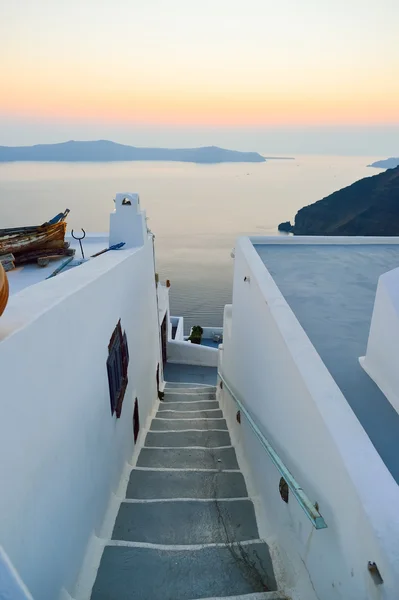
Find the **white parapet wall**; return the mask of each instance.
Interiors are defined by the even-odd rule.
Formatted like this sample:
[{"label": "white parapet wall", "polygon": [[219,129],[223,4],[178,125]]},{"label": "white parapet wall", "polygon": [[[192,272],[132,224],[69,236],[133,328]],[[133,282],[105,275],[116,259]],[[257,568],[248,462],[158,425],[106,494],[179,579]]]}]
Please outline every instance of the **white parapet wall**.
[{"label": "white parapet wall", "polygon": [[[174,316],[170,316],[170,338],[179,341],[184,341],[184,318],[180,316],[178,317]],[[176,327],[176,330],[174,338],[172,338],[172,334],[171,332],[173,327]]]},{"label": "white parapet wall", "polygon": [[[140,421],[143,425],[155,404],[157,396],[156,369],[160,360],[160,349],[152,236],[146,235],[140,247],[141,230],[138,226],[138,243],[131,239],[130,248],[109,252],[54,278],[26,289],[11,298],[6,311],[0,320],[0,377],[2,416],[0,423],[0,515],[0,539],[9,559],[35,600],[57,600],[60,596],[73,598],[89,540],[100,535],[109,500],[117,490],[123,471],[133,452],[133,401],[138,397]],[[129,352],[128,382],[120,419],[111,414],[107,362],[110,338],[119,320],[126,334]],[[121,237],[113,230],[114,240]]]},{"label": "white parapet wall", "polygon": [[192,343],[188,341],[174,340],[168,340],[167,351],[168,362],[173,363],[187,364],[212,367],[217,367],[218,363],[218,349],[202,345]]},{"label": "white parapet wall", "polygon": [[399,370],[398,366],[399,346],[399,268],[383,274],[379,279],[367,347],[366,356],[360,358],[360,364],[380,388],[397,412],[399,412]]},{"label": "white parapet wall", "polygon": [[[265,267],[249,239],[241,238],[236,245],[233,299],[233,304],[225,309],[223,345],[220,350],[220,369],[236,395],[240,398],[263,434],[273,446],[312,502],[317,504],[327,525],[327,529],[315,529],[290,491],[288,504],[283,501],[279,492],[280,475],[244,417],[239,425],[236,417],[237,406],[225,387],[218,392],[241,463],[248,480],[250,495],[254,497],[261,536],[269,542],[275,562],[276,575],[285,592],[292,598],[306,600],[390,600],[398,597],[399,581],[399,489],[322,361]],[[369,561],[376,564],[383,579],[383,585],[368,570]]]}]

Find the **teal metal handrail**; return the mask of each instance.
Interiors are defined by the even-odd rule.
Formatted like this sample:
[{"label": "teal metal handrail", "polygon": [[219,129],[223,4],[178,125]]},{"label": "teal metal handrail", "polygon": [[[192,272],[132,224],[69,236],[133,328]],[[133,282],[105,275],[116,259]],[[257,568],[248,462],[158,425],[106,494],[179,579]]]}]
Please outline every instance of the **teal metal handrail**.
[{"label": "teal metal handrail", "polygon": [[250,426],[273,463],[285,481],[308,518],[316,529],[323,529],[327,528],[327,524],[319,512],[306,495],[301,487],[268,441],[258,427],[248,411],[232,390],[222,373],[219,370],[218,375],[224,386],[232,397],[247,420]]}]

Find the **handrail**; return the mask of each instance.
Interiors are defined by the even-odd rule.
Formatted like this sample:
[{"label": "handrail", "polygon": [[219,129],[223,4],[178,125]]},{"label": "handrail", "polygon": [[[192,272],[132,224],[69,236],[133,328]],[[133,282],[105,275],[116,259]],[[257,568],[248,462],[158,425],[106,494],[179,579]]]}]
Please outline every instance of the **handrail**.
[{"label": "handrail", "polygon": [[219,370],[218,375],[229,393],[237,404],[240,410],[245,416],[250,426],[273,463],[282,476],[308,518],[316,529],[322,529],[327,528],[327,524],[319,512],[306,495],[296,480],[271,445],[257,426],[248,411],[232,390],[222,373]]}]

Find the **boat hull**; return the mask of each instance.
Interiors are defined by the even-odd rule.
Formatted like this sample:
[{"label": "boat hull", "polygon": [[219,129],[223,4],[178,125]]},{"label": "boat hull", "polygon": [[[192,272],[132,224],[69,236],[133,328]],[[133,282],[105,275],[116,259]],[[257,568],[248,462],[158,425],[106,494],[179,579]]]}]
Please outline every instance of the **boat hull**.
[{"label": "boat hull", "polygon": [[24,231],[4,233],[0,238],[0,255],[11,253],[16,256],[37,250],[63,248],[65,243],[66,223],[62,222],[59,223],[39,226],[36,228],[30,228]]}]

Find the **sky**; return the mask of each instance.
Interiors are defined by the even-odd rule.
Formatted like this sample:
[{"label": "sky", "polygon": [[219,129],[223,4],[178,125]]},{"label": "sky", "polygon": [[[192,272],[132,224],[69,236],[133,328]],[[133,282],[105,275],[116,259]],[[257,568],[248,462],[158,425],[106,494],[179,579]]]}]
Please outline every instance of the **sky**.
[{"label": "sky", "polygon": [[0,0],[0,144],[17,145],[63,141],[67,139],[106,139],[139,145],[198,145],[225,142],[240,149],[291,151],[295,150],[327,152],[341,148],[342,153],[399,154],[399,1],[393,0],[227,0]]}]

